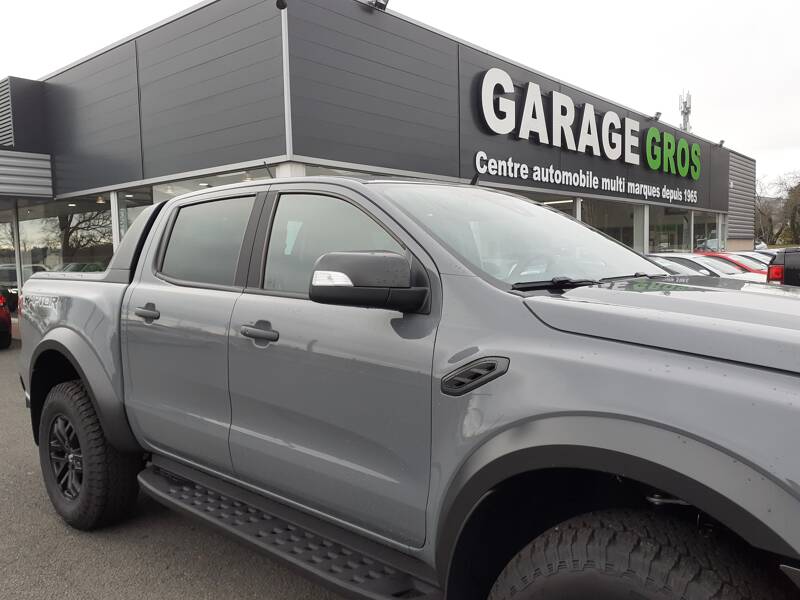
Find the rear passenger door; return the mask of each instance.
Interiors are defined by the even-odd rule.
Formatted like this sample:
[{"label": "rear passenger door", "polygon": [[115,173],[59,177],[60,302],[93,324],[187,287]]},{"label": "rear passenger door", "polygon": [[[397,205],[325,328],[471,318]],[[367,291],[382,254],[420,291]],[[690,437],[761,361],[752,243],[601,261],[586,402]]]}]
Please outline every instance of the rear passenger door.
[{"label": "rear passenger door", "polygon": [[[280,194],[270,192],[255,248],[264,248],[251,264],[249,286],[235,306],[230,332],[230,386],[232,406],[231,451],[236,475],[257,487],[333,517],[408,544],[421,546],[425,538],[425,513],[430,473],[431,369],[437,314],[402,314],[397,311],[317,304],[309,300],[308,294],[314,262],[324,253],[335,251],[391,251],[411,256],[404,233],[393,228],[369,203],[354,193],[311,185],[283,187]],[[260,339],[247,336],[254,329],[273,334]]]},{"label": "rear passenger door", "polygon": [[231,411],[228,390],[228,328],[233,308],[242,291],[256,224],[265,197],[254,192],[240,195],[183,200],[164,210],[156,227],[166,221],[161,238],[150,242],[138,269],[138,278],[127,291],[122,317],[122,341],[126,410],[134,432],[152,450],[203,466],[228,472],[232,469],[228,444]]}]

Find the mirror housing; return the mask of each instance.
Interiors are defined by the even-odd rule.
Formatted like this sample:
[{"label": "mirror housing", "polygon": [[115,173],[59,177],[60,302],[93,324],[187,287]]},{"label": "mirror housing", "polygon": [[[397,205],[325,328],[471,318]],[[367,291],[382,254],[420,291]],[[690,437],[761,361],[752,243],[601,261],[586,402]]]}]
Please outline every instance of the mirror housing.
[{"label": "mirror housing", "polygon": [[418,281],[422,277],[416,276],[407,257],[393,252],[333,252],[322,255],[315,264],[309,290],[309,298],[317,303],[392,310],[408,313],[420,312],[427,304],[429,289],[427,282]]}]

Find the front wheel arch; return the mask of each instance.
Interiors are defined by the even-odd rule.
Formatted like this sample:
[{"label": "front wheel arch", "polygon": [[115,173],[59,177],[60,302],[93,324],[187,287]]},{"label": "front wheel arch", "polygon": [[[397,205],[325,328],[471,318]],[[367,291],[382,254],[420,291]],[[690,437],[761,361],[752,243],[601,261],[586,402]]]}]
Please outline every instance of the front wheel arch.
[{"label": "front wheel arch", "polygon": [[[481,445],[462,465],[453,478],[441,504],[436,529],[436,565],[445,585],[449,582],[455,552],[469,525],[471,519],[504,483],[527,474],[544,473],[556,469],[585,471],[620,477],[684,500],[721,523],[753,547],[796,560],[800,557],[800,530],[786,531],[777,525],[789,514],[796,514],[799,506],[797,497],[748,464],[702,442],[648,423],[598,416],[562,416],[530,421],[506,430]],[[737,495],[733,489],[742,487],[742,481],[753,486],[744,494]],[[662,441],[673,451],[663,453]],[[724,489],[721,481],[733,488]]]}]

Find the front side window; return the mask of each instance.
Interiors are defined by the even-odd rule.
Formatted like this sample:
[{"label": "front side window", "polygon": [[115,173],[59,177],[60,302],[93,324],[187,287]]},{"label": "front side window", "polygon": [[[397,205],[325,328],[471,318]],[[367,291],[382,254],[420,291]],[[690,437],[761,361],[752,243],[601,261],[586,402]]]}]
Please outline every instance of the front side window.
[{"label": "front side window", "polygon": [[165,276],[188,282],[230,286],[234,284],[241,247],[254,202],[254,196],[211,201],[180,208],[171,232],[160,272]]},{"label": "front side window", "polygon": [[626,247],[557,211],[539,205],[519,196],[473,187],[458,187],[432,184],[370,183],[475,271],[507,284],[550,281],[554,278],[599,279],[631,276],[638,273],[667,275],[663,270]]},{"label": "front side window", "polygon": [[343,251],[389,251],[404,254],[402,246],[368,215],[357,207],[343,200],[327,196],[304,194],[287,194],[280,197],[274,219],[268,249],[264,289],[273,291],[302,294],[308,294],[314,264],[324,253]]}]

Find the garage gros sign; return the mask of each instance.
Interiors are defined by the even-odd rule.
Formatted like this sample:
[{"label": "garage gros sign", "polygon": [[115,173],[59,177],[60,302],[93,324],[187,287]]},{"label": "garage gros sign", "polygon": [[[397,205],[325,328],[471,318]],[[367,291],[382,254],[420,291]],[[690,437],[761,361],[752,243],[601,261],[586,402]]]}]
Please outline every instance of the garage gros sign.
[{"label": "garage gros sign", "polygon": [[645,181],[636,181],[634,177],[597,175],[592,169],[563,169],[553,164],[531,164],[515,160],[513,156],[491,156],[483,149],[475,153],[475,167],[478,173],[542,184],[547,187],[567,186],[598,192],[612,192],[650,200],[694,204],[698,202],[697,192],[692,183],[699,181],[703,168],[701,146],[652,125],[643,130],[640,121],[629,117],[622,117],[613,110],[600,114],[590,102],[578,106],[569,95],[555,90],[544,96],[538,83],[528,82],[523,88],[523,93],[518,93],[510,75],[502,69],[492,68],[483,74],[480,89],[480,109],[484,123],[495,135],[513,135],[515,139],[617,162],[673,177],[666,183],[653,184],[652,176]]}]

